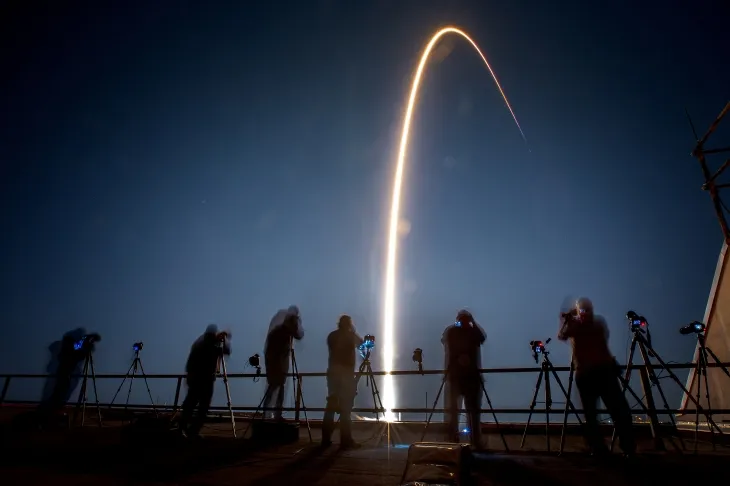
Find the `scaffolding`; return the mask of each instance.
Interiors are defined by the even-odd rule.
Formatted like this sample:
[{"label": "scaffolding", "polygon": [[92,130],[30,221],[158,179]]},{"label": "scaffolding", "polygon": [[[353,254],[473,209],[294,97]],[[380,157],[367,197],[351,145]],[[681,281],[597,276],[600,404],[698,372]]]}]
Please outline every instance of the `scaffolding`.
[{"label": "scaffolding", "polygon": [[730,229],[728,225],[728,215],[730,215],[730,210],[722,200],[719,193],[720,189],[726,188],[730,187],[730,183],[718,183],[718,178],[730,164],[730,157],[724,161],[718,169],[712,174],[708,166],[707,156],[725,153],[730,153],[730,146],[721,148],[709,149],[704,147],[710,137],[716,130],[721,121],[730,111],[730,102],[728,102],[711,125],[705,135],[700,139],[690,118],[689,121],[697,144],[691,154],[699,161],[705,180],[702,189],[709,192],[719,222],[722,230],[725,244],[730,245]]}]

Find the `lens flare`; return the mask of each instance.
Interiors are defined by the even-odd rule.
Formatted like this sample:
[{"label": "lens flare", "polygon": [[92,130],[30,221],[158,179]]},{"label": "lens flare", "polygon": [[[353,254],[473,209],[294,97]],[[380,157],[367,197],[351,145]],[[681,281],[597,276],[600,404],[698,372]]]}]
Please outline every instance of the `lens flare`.
[{"label": "lens flare", "polygon": [[[394,333],[396,270],[401,195],[410,125],[422,75],[431,52],[440,38],[447,34],[456,34],[464,38],[472,45],[486,65],[525,143],[526,138],[513,110],[489,62],[476,43],[463,31],[454,27],[445,27],[434,34],[424,50],[414,76],[403,123],[398,157],[393,180],[393,187],[388,236],[384,304],[383,329],[383,362],[384,368],[387,373],[392,371],[395,342]],[[386,421],[395,421],[395,415],[392,411],[395,406],[395,396],[393,379],[392,375],[386,374],[384,384],[383,405],[387,411],[385,417]]]}]

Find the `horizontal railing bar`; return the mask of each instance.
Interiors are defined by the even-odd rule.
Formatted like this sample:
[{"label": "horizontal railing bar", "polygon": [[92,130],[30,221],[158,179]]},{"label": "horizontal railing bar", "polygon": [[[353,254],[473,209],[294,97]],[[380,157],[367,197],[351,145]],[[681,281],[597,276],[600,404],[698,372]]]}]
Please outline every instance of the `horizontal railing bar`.
[{"label": "horizontal railing bar", "polygon": [[[549,413],[554,414],[564,414],[564,408],[553,408],[548,410],[543,408],[536,408],[532,410],[528,408],[522,409],[508,408],[482,409],[481,414],[494,412],[501,414],[530,414],[537,415]],[[433,409],[429,408],[393,408],[392,413],[403,413],[424,414],[432,412],[441,414],[446,413],[446,409],[440,408]],[[656,409],[659,416],[670,414],[692,415],[696,413],[696,409]],[[233,413],[239,412],[272,411],[274,408],[232,406]],[[100,403],[99,407],[103,410],[109,410],[117,412],[125,410],[125,405],[117,404]],[[38,401],[18,400],[6,400],[4,405],[36,405]],[[126,408],[132,410],[153,410],[152,405],[130,404]],[[154,409],[158,411],[172,411],[179,407],[171,405],[155,405]],[[212,412],[222,412],[227,415],[229,411],[228,406],[212,406],[208,409]],[[323,412],[327,409],[320,407],[308,407],[305,409],[301,407],[300,411],[315,412]],[[375,413],[374,408],[353,408],[353,412],[360,413]],[[712,409],[713,415],[724,414],[730,414],[730,409]],[[641,409],[631,409],[632,414],[642,415],[646,412]],[[295,412],[296,408],[288,407],[282,407],[282,412]],[[96,404],[87,402],[87,410],[96,408]],[[608,410],[598,409],[597,414],[608,415]],[[583,414],[584,410],[576,407],[575,411],[579,414]],[[467,409],[459,409],[459,413],[466,413]],[[75,405],[69,405],[68,409],[74,409]],[[569,417],[574,417],[573,411]]]},{"label": "horizontal railing bar", "polygon": [[[383,376],[387,375],[398,376],[427,375],[444,375],[444,370],[403,370],[390,372],[380,371],[373,371],[373,376]],[[493,368],[481,369],[479,373],[486,374],[517,373],[537,373],[541,371],[541,367],[519,367],[517,368]],[[46,378],[56,376],[47,374],[0,374],[0,378]],[[184,378],[186,374],[144,374],[149,379],[171,379]],[[267,374],[243,373],[228,373],[227,378],[265,378]],[[696,363],[673,363],[667,364],[666,369],[692,369],[697,367]],[[121,373],[103,374],[96,374],[96,378],[104,379],[121,378],[127,375]],[[300,372],[298,376],[305,377],[325,377],[327,372]],[[730,369],[730,363],[708,363],[707,368],[718,368],[722,366]],[[552,368],[557,372],[570,372],[570,366],[560,367],[556,366]],[[629,369],[636,370],[646,367],[642,364],[632,364]],[[663,365],[653,364],[649,367],[655,370],[664,369]],[[616,369],[626,370],[626,365],[619,365]],[[366,373],[354,372],[355,376]],[[294,372],[287,375],[294,376]]]}]

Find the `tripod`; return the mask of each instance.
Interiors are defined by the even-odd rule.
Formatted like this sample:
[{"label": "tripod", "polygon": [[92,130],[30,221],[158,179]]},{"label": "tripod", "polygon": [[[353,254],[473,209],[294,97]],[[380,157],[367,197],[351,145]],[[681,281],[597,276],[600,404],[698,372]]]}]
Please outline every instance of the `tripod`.
[{"label": "tripod", "polygon": [[[509,449],[504,435],[499,425],[499,423],[490,398],[486,390],[484,381],[480,371],[479,379],[482,392],[487,401],[488,405],[496,426],[498,430],[506,452],[510,450]],[[424,428],[420,441],[423,442],[437,405],[446,383],[450,372],[450,368],[447,368],[441,383],[440,387]],[[476,427],[480,427],[480,424],[471,424],[472,431]]]},{"label": "tripod", "polygon": [[[358,370],[357,376],[355,379],[355,390],[357,390],[359,382],[362,376],[365,376],[366,387],[370,387],[373,401],[373,410],[375,414],[377,423],[379,423],[379,415],[382,414],[385,421],[385,410],[373,373],[370,360],[370,350],[368,350]],[[395,446],[394,437],[388,433],[390,445]],[[387,430],[389,433],[389,424],[386,424]],[[381,428],[380,436],[382,437],[382,430]]]},{"label": "tripod", "polygon": [[110,410],[114,402],[128,377],[129,379],[129,386],[125,406],[125,412],[128,408],[129,401],[130,399],[131,391],[135,376],[139,370],[140,371],[146,386],[150,400],[151,405],[156,417],[159,417],[154,403],[140,356],[141,348],[135,348],[135,357],[123,380],[112,399],[109,405]]},{"label": "tripod", "polygon": [[[659,423],[651,389],[652,385],[656,385],[671,421],[673,429],[684,449],[684,443],[678,431],[675,420],[650,360],[650,356],[655,358],[663,370],[675,381],[697,408],[698,413],[704,413],[712,430],[713,426],[722,436],[722,431],[707,413],[701,407],[698,400],[691,396],[677,376],[670,370],[666,364],[651,346],[650,342],[644,335],[640,328],[632,329],[633,335],[625,377],[623,378],[624,392],[630,381],[631,372],[635,350],[638,344],[644,365],[640,373],[646,401],[646,407],[650,420],[652,434],[655,439],[657,448],[661,450],[665,446],[658,435]],[[616,437],[616,430],[614,426],[611,445],[612,450]]]},{"label": "tripod", "polygon": [[[235,419],[232,408],[231,398],[229,385],[228,381],[226,364],[224,356],[223,347],[222,342],[219,346],[219,352],[217,368],[217,374],[222,375],[226,392],[228,410],[230,415],[232,430],[233,437],[236,438],[236,430]],[[130,386],[131,389],[131,383]]]},{"label": "tripod", "polygon": [[[295,421],[298,422],[299,414],[299,403],[304,411],[305,422],[307,426],[308,434],[310,442],[313,442],[310,424],[308,419],[306,406],[304,401],[300,376],[294,350],[293,338],[289,337],[289,355],[292,371],[293,382],[295,390]],[[255,421],[259,411],[262,411],[262,420],[265,419],[265,413],[269,401],[273,394],[275,386],[267,385],[267,388],[248,425],[244,434],[245,437],[253,422]]]},{"label": "tripod", "polygon": [[81,419],[81,426],[84,426],[87,401],[87,388],[89,373],[90,371],[95,398],[97,413],[99,427],[102,427],[102,420],[96,383],[95,367],[94,367],[92,351],[87,351],[83,367],[83,378],[79,395],[72,422],[75,423],[80,409],[82,414]]},{"label": "tripod", "polygon": [[[551,373],[566,399],[566,404],[563,427],[563,432],[567,424],[568,408],[574,413],[581,427],[583,424],[570,398],[569,394],[565,389],[553,365],[548,356],[550,352],[543,348],[541,353],[543,357],[541,365],[541,370],[538,376],[532,401],[530,407],[530,413],[523,433],[520,448],[524,447],[525,440],[540,390],[544,377],[545,391],[546,423],[545,436],[547,452],[550,452],[550,439],[549,435],[550,423],[550,416],[552,404],[550,381]],[[573,368],[571,365],[571,372],[569,380],[569,388],[572,384],[573,374]],[[564,435],[561,439],[561,453],[562,451]],[[538,360],[536,354],[534,359]]]},{"label": "tripod", "polygon": [[[695,375],[697,378],[697,389],[696,402],[699,404],[701,397],[702,382],[704,378],[705,386],[705,397],[707,401],[707,416],[712,415],[709,384],[707,371],[708,365],[708,354],[728,377],[730,377],[730,372],[722,363],[716,355],[710,348],[706,346],[706,341],[704,333],[697,333],[698,345],[698,357],[695,370]],[[694,452],[697,452],[699,432],[699,421],[700,409],[698,405],[696,410],[695,425],[695,447]],[[713,449],[715,446],[715,433],[714,428],[710,427]]]}]

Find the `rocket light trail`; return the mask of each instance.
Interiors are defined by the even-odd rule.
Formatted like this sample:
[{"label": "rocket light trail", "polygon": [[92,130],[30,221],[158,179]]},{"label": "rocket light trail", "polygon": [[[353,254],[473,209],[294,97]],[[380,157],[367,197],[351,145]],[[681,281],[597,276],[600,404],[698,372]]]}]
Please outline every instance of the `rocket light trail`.
[{"label": "rocket light trail", "polygon": [[[394,332],[396,269],[398,238],[398,228],[400,217],[400,207],[403,177],[411,121],[423,71],[433,48],[442,36],[452,33],[457,34],[465,39],[473,46],[487,67],[525,143],[526,138],[513,110],[492,68],[485,56],[474,41],[463,31],[454,27],[445,27],[434,34],[423,52],[413,80],[402,129],[400,145],[394,178],[388,235],[384,308],[383,364],[386,372],[392,372],[394,348]],[[385,421],[394,421],[395,417],[392,410],[395,406],[395,397],[393,379],[393,375],[385,374],[383,405],[386,410]]]}]

